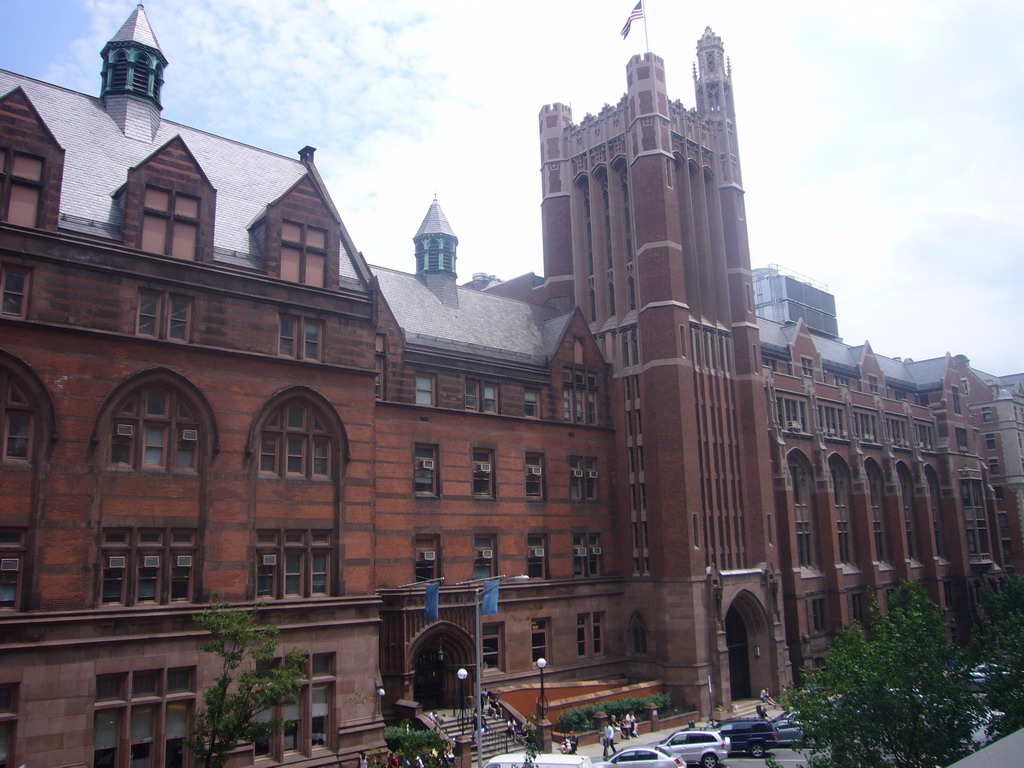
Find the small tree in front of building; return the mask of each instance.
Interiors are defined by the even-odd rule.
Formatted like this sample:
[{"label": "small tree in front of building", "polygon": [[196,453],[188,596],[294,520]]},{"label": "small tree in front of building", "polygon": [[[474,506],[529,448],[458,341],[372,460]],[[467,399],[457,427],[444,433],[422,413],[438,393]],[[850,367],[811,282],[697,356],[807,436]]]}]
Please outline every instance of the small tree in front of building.
[{"label": "small tree in front of building", "polygon": [[904,582],[888,596],[888,612],[882,615],[875,600],[871,608],[872,623],[866,630],[855,624],[834,637],[822,668],[805,670],[805,685],[788,692],[783,703],[805,727],[812,768],[933,768],[937,765],[949,765],[974,750],[973,734],[982,720],[982,707],[971,689],[970,672],[964,653],[949,641],[939,610],[917,582]]},{"label": "small tree in front of building", "polygon": [[306,649],[292,649],[278,659],[278,627],[257,624],[258,605],[250,609],[236,608],[227,603],[214,603],[195,618],[201,627],[210,633],[210,639],[201,646],[202,651],[220,656],[221,672],[214,684],[203,693],[203,707],[196,712],[186,743],[197,764],[206,768],[222,768],[237,744],[269,737],[281,729],[281,723],[278,719],[262,720],[258,716],[277,707],[297,701],[305,674],[305,663],[308,655]]}]

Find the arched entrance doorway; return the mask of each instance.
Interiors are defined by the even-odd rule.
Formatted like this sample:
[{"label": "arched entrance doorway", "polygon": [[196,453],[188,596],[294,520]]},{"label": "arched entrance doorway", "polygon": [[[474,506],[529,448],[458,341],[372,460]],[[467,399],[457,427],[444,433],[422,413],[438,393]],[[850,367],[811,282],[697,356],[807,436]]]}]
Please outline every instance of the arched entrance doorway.
[{"label": "arched entrance doorway", "polygon": [[[474,664],[474,655],[472,637],[460,627],[448,622],[437,622],[422,632],[409,646],[406,670],[412,674],[406,677],[406,687],[401,698],[412,698],[426,710],[459,708],[460,694],[468,703],[472,700]],[[460,681],[456,673],[463,667],[467,669],[468,675],[466,681]]]},{"label": "arched entrance doorway", "polygon": [[414,699],[426,709],[433,709],[444,708],[446,704],[445,699],[444,682],[445,659],[443,651],[440,647],[432,647],[422,650],[415,659],[414,688]]},{"label": "arched entrance doorway", "polygon": [[733,606],[728,611],[725,618],[726,642],[728,653],[731,689],[730,693],[733,700],[751,698],[752,694],[751,688],[748,638],[746,625],[739,611]]}]

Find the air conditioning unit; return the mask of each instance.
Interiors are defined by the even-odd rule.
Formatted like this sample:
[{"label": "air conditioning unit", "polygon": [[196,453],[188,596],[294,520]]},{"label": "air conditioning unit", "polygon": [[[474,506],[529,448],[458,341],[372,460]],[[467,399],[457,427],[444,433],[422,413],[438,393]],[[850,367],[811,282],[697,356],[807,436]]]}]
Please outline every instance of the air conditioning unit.
[{"label": "air conditioning unit", "polygon": [[5,558],[0,560],[0,571],[19,571],[19,560],[16,558]]},{"label": "air conditioning unit", "polygon": [[194,429],[183,429],[181,433],[181,439],[184,441],[197,441],[198,437],[198,430]]},{"label": "air conditioning unit", "polygon": [[129,437],[133,435],[134,428],[132,424],[117,424],[116,430],[117,436],[122,436]]},{"label": "air conditioning unit", "polygon": [[571,469],[571,476],[574,477],[583,477],[583,470],[581,469]]},{"label": "air conditioning unit", "polygon": [[432,459],[421,459],[417,461],[417,467],[421,469],[429,470],[433,470],[435,466],[435,461]]},{"label": "air conditioning unit", "polygon": [[267,566],[275,566],[277,563],[277,554],[264,554],[262,557],[262,565]]},{"label": "air conditioning unit", "polygon": [[159,567],[160,563],[160,556],[143,556],[143,567],[148,568],[155,568]]},{"label": "air conditioning unit", "polygon": [[542,475],[542,466],[528,466],[527,469],[527,473],[533,475]]},{"label": "air conditioning unit", "polygon": [[176,557],[176,566],[186,568],[191,568],[193,564],[193,557],[190,555],[181,555]]},{"label": "air conditioning unit", "polygon": [[126,566],[126,556],[113,556],[108,558],[108,567],[112,569],[124,569]]},{"label": "air conditioning unit", "polygon": [[595,555],[599,555],[602,554],[602,548],[599,546],[591,546],[589,549],[591,554]]},{"label": "air conditioning unit", "polygon": [[598,478],[599,474],[597,470],[587,470],[587,477],[590,478]]},{"label": "air conditioning unit", "polygon": [[493,549],[482,549],[478,551],[478,558],[488,560],[493,559]]},{"label": "air conditioning unit", "polygon": [[491,464],[487,463],[477,463],[476,466],[476,471],[483,473],[491,473]]},{"label": "air conditioning unit", "polygon": [[845,431],[839,431],[839,436],[844,439],[848,438],[848,433]]},{"label": "air conditioning unit", "polygon": [[824,431],[829,435],[834,435],[836,434],[836,430],[831,428],[828,428]]},{"label": "air conditioning unit", "polygon": [[420,553],[421,559],[425,561],[436,561],[436,551],[424,551]]},{"label": "air conditioning unit", "polygon": [[796,421],[788,422],[788,430],[791,431],[798,432],[802,431],[802,427],[801,423]]},{"label": "air conditioning unit", "polygon": [[584,546],[578,546],[574,548],[574,556],[579,557],[583,557],[587,556],[588,552],[588,548]]},{"label": "air conditioning unit", "polygon": [[545,548],[532,548],[530,552],[531,557],[540,558],[544,557],[545,553]]}]

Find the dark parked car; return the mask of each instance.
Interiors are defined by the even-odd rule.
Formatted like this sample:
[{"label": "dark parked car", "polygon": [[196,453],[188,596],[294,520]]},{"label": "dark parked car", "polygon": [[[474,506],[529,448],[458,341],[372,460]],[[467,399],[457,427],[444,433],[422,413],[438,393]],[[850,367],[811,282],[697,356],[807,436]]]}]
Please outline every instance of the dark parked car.
[{"label": "dark parked car", "polygon": [[804,739],[804,732],[802,724],[787,714],[784,714],[770,721],[775,728],[777,736],[777,746],[792,746],[801,744]]},{"label": "dark parked car", "polygon": [[774,726],[769,722],[761,719],[749,718],[736,718],[723,721],[719,726],[718,730],[722,737],[729,740],[730,746],[729,755],[744,752],[748,753],[757,759],[764,756],[766,750],[777,746],[777,736]]}]

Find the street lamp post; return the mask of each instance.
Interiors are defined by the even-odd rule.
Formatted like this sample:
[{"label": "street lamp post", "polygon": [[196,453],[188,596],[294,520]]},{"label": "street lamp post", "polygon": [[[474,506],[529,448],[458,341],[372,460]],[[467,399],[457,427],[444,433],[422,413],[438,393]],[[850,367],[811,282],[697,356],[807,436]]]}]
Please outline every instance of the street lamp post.
[{"label": "street lamp post", "polygon": [[476,655],[475,662],[475,737],[477,756],[477,768],[483,768],[483,747],[482,743],[483,725],[483,715],[481,681],[482,677],[482,628],[481,624],[482,602],[485,586],[490,583],[496,581],[500,584],[507,581],[517,582],[528,581],[530,577],[526,574],[512,577],[498,576],[480,578],[458,583],[457,586],[472,586],[474,590],[475,628],[476,637],[475,648]]},{"label": "street lamp post", "polygon": [[542,721],[546,716],[546,708],[547,704],[545,695],[544,678],[544,671],[548,663],[544,657],[540,657],[535,662],[540,674],[540,693],[537,705],[538,722]]},{"label": "street lamp post", "polygon": [[460,707],[459,726],[460,734],[464,734],[465,718],[465,698],[464,687],[465,681],[468,676],[468,671],[464,668],[460,668],[456,673],[460,683]]}]

